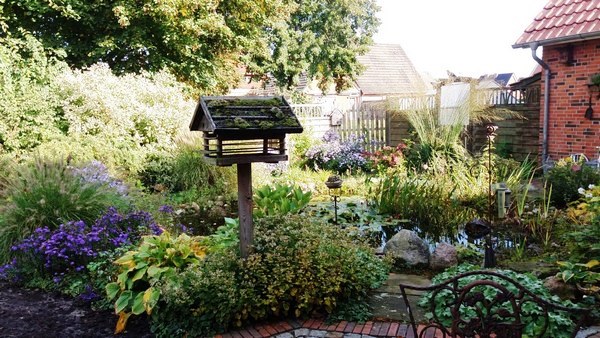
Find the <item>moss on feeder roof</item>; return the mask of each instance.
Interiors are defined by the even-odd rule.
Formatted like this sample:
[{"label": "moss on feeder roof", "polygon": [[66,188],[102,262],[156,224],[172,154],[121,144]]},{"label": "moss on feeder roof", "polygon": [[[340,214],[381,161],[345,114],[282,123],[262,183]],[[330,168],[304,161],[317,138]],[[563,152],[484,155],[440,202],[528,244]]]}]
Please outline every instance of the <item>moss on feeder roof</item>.
[{"label": "moss on feeder roof", "polygon": [[209,97],[201,97],[198,104],[189,130],[198,130],[217,133],[250,130],[255,131],[267,130],[278,131],[284,133],[298,133],[302,132],[302,128],[292,109],[284,97],[261,97],[257,96],[245,97],[233,97],[221,96]]}]

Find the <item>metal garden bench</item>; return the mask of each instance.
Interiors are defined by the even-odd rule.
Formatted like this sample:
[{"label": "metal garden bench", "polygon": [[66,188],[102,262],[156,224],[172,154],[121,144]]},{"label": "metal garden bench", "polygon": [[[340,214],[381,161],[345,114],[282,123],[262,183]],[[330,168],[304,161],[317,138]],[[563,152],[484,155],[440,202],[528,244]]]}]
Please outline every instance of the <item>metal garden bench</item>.
[{"label": "metal garden bench", "polygon": [[[537,307],[537,315],[536,324],[541,329],[535,337],[551,337],[546,333],[549,322],[549,313],[563,310],[575,322],[571,337],[575,337],[592,309],[567,307],[547,301],[527,289],[517,281],[500,273],[492,271],[473,271],[458,275],[439,284],[426,287],[422,287],[400,284],[400,289],[410,320],[409,334],[415,337],[478,337],[485,338],[490,337],[505,338],[522,337],[524,329],[530,320],[524,316],[523,311],[525,306],[530,312],[532,307]],[[407,290],[413,290],[432,293],[425,311],[431,311],[432,317],[428,322],[420,325],[415,321],[414,310],[411,306],[407,294]],[[439,301],[442,296],[445,301]],[[444,310],[445,314],[439,315]]]}]

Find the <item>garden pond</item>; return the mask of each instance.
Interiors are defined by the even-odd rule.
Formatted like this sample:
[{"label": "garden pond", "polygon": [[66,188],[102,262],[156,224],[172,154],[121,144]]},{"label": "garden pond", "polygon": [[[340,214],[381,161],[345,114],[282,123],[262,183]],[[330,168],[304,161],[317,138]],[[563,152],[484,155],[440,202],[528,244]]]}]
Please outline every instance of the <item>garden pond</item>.
[{"label": "garden pond", "polygon": [[[342,227],[356,230],[356,234],[364,236],[369,240],[370,244],[377,248],[378,252],[382,252],[386,242],[401,230],[405,229],[414,231],[429,245],[431,252],[439,242],[443,242],[466,247],[483,253],[483,239],[470,238],[465,231],[465,225],[454,228],[446,227],[442,228],[429,226],[407,219],[400,219],[393,216],[380,214],[362,196],[343,196],[337,204],[337,223]],[[519,250],[525,243],[526,235],[515,226],[509,222],[500,222],[492,226],[493,243],[498,250]],[[309,203],[303,212],[306,215],[325,219],[328,223],[335,224],[335,218],[334,205],[333,201],[317,201]]]}]

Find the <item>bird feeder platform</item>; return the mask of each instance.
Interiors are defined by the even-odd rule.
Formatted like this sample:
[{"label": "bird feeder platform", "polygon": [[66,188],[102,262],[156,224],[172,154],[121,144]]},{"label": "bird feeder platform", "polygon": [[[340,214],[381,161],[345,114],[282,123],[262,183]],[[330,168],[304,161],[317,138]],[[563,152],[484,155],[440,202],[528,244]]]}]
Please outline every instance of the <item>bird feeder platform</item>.
[{"label": "bird feeder platform", "polygon": [[230,166],[234,164],[261,162],[274,163],[287,160],[285,138],[287,133],[301,133],[303,129],[288,102],[282,96],[247,96],[243,97],[221,96],[206,96],[199,99],[189,130],[203,132],[203,153],[206,161],[219,166]]}]

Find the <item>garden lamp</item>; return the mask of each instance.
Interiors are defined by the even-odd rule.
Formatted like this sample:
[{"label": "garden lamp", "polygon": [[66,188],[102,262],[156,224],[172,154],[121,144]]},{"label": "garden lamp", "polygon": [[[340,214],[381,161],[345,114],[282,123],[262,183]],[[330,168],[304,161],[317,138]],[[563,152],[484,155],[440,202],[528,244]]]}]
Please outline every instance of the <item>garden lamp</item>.
[{"label": "garden lamp", "polygon": [[[492,172],[493,174],[492,165],[491,151],[492,143],[497,135],[496,132],[499,126],[492,124],[488,124],[486,127],[486,135],[488,143],[488,213],[490,228],[492,228],[492,224],[493,214],[492,210],[493,208],[493,204],[492,197],[493,199],[492,188]],[[496,266],[495,254],[493,248],[491,230],[485,237],[484,265],[484,268],[492,268]]]},{"label": "garden lamp", "polygon": [[334,224],[338,224],[337,218],[338,206],[338,202],[340,198],[341,194],[342,181],[340,177],[336,175],[332,175],[326,180],[325,184],[329,190],[329,194],[331,197],[331,199],[334,203]]}]

